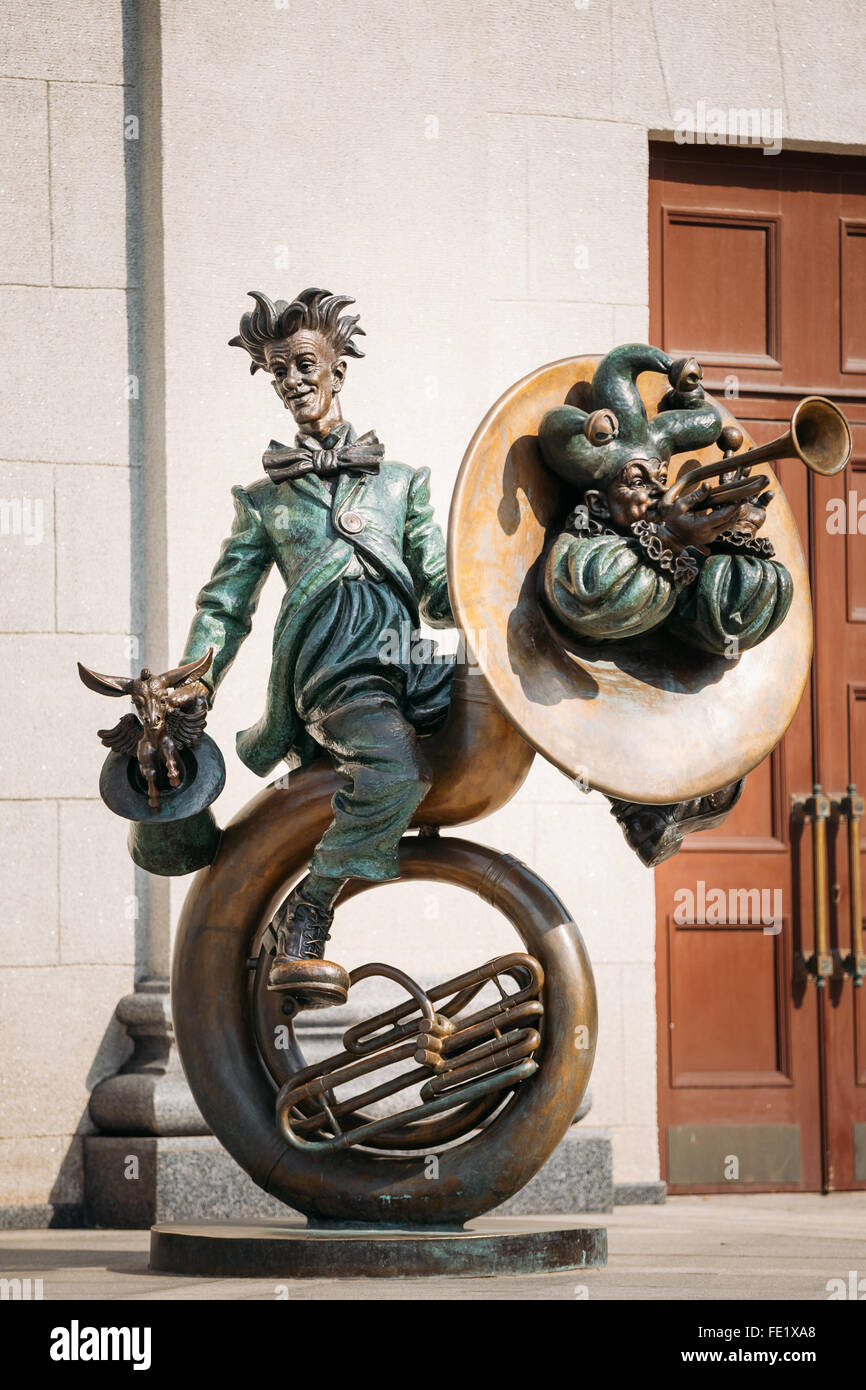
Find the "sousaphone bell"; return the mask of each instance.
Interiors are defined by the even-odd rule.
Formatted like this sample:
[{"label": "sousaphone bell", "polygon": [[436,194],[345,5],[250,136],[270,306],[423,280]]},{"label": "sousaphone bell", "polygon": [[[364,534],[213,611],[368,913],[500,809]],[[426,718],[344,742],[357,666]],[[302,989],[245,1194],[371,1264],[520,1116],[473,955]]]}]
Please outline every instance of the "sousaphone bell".
[{"label": "sousaphone bell", "polygon": [[[507,718],[539,753],[578,783],[624,800],[663,805],[702,796],[739,780],[773,751],[794,716],[807,679],[812,645],[812,620],[807,567],[793,512],[773,473],[749,476],[753,467],[786,457],[799,458],[810,471],[829,477],[843,470],[851,455],[851,434],[843,415],[830,401],[811,395],[798,404],[785,435],[757,448],[722,401],[714,401],[724,426],[718,443],[695,451],[686,464],[673,458],[671,496],[715,476],[721,481],[708,491],[708,502],[749,498],[771,485],[774,495],[761,530],[792,577],[795,596],[784,622],[766,641],[730,659],[691,649],[662,631],[599,644],[568,642],[547,616],[537,598],[538,562],[576,500],[542,461],[537,439],[540,422],[553,407],[585,400],[600,357],[567,358],[540,368],[513,385],[488,412],[467,449],[455,488],[449,525],[449,571],[453,609],[471,649],[475,641],[491,691]],[[636,382],[649,419],[655,416],[669,383],[660,372],[644,372]]]}]

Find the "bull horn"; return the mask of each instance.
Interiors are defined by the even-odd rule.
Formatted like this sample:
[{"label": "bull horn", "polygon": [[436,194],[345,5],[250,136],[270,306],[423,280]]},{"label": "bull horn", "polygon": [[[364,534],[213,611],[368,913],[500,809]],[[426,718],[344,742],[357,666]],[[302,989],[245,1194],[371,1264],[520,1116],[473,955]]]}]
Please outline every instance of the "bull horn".
[{"label": "bull horn", "polygon": [[77,665],[80,678],[85,685],[95,692],[115,697],[125,695],[131,691],[132,677],[115,677],[101,674],[90,670],[78,662]]},{"label": "bull horn", "polygon": [[205,673],[210,666],[214,655],[214,650],[212,645],[204,656],[184,666],[175,668],[163,674],[162,678],[168,686],[174,687],[188,680],[197,678]]}]

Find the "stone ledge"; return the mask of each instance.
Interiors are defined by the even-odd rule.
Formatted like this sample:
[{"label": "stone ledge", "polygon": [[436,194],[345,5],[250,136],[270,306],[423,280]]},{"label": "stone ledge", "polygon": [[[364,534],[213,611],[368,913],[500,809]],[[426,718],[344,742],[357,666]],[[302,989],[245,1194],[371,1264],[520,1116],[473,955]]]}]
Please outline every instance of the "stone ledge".
[{"label": "stone ledge", "polygon": [[[293,1210],[260,1190],[213,1137],[99,1136],[85,1137],[85,1225],[117,1229],[143,1229],[158,1221],[285,1219]],[[540,1173],[524,1189],[496,1210],[498,1215],[546,1215],[613,1210],[612,1144],[605,1130],[572,1129]],[[126,1177],[129,1171],[137,1171],[137,1177]],[[136,1168],[129,1164],[131,1157],[137,1160]]]},{"label": "stone ledge", "polygon": [[59,1229],[80,1228],[84,1226],[84,1208],[79,1204],[49,1203],[31,1206],[14,1206],[0,1207],[0,1230],[32,1230],[52,1228]]},{"label": "stone ledge", "polygon": [[[153,1136],[97,1136],[85,1138],[85,1225],[118,1229],[144,1229],[156,1222],[185,1220],[284,1219],[294,1211],[258,1188],[213,1136],[177,1137]],[[128,1160],[137,1160],[137,1176],[126,1176],[136,1169]]]},{"label": "stone ledge", "polygon": [[614,1203],[612,1144],[608,1131],[581,1126],[572,1128],[539,1173],[521,1190],[495,1210],[495,1215],[544,1215],[612,1211]]},{"label": "stone ledge", "polygon": [[666,1184],[660,1181],[654,1182],[640,1182],[620,1183],[614,1185],[614,1204],[618,1206],[625,1205],[645,1205],[662,1204],[666,1201],[667,1191]]}]

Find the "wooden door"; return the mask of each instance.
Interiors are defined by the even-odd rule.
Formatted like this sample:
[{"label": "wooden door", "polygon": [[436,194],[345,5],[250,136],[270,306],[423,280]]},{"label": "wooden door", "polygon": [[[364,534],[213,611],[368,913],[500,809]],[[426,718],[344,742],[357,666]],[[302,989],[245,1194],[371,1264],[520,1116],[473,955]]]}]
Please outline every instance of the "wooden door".
[{"label": "wooden door", "polygon": [[[740,805],[717,831],[688,837],[681,852],[656,872],[659,1117],[663,1173],[672,1191],[823,1190],[866,1187],[866,987],[856,987],[840,965],[851,949],[848,823],[839,813],[849,782],[866,789],[866,160],[658,145],[652,147],[650,167],[651,340],[674,354],[695,353],[703,364],[707,389],[722,397],[759,444],[784,433],[794,405],[804,394],[826,394],[842,408],[852,426],[855,459],[844,475],[818,479],[795,460],[778,464],[778,476],[795,512],[810,562],[816,646],[811,681],[792,725],[777,751],[749,776]],[[834,806],[827,832],[827,908],[835,977],[820,986],[798,972],[798,960],[815,945],[811,826],[792,815],[792,804],[809,795],[818,782]],[[779,907],[781,930],[763,923]]]}]

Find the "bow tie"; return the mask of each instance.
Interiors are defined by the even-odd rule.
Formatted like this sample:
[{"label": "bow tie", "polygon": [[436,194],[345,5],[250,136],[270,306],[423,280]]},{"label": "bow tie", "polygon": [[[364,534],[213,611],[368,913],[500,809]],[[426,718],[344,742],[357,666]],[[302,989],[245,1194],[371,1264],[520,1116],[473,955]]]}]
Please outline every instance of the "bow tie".
[{"label": "bow tie", "polygon": [[330,477],[344,471],[377,474],[384,455],[384,447],[371,429],[353,443],[318,449],[288,448],[273,440],[263,456],[263,465],[273,483],[288,481],[312,472],[321,477]]}]

